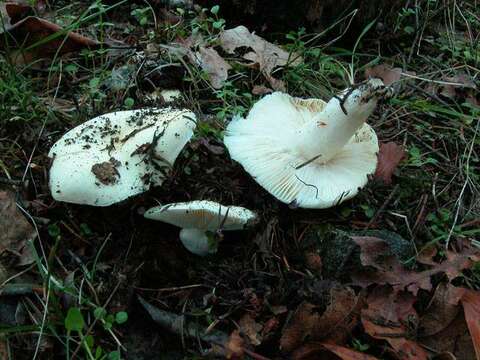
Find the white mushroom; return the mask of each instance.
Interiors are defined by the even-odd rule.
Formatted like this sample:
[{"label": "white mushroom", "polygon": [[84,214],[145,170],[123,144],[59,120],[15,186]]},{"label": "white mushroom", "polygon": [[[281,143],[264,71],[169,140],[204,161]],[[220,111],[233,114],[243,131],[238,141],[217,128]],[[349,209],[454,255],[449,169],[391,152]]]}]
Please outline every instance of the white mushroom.
[{"label": "white mushroom", "polygon": [[53,160],[51,167],[49,184],[52,195],[56,200],[80,204],[107,206],[148,190],[152,184],[159,187],[180,152],[192,136],[196,125],[195,115],[189,110],[163,109],[149,109],[115,112],[103,115],[90,120],[69,131],[51,147],[49,155]]},{"label": "white mushroom", "polygon": [[225,135],[224,141],[232,158],[240,163],[253,178],[270,193],[282,202],[305,208],[328,208],[354,196],[368,182],[368,175],[374,173],[377,163],[378,141],[374,130],[365,122],[376,106],[378,99],[390,93],[381,80],[373,78],[367,82],[344,91],[338,97],[334,97],[327,103],[317,99],[302,100],[279,92],[266,96],[254,105],[246,119],[235,117],[228,126]]},{"label": "white mushroom", "polygon": [[241,230],[255,222],[257,218],[255,213],[247,209],[236,206],[225,206],[212,201],[191,201],[193,202],[175,203],[154,207],[146,211],[144,215],[146,218],[165,222],[183,228],[180,232],[180,239],[185,247],[191,252],[197,255],[202,256],[216,252],[216,244],[211,233],[221,230]]}]

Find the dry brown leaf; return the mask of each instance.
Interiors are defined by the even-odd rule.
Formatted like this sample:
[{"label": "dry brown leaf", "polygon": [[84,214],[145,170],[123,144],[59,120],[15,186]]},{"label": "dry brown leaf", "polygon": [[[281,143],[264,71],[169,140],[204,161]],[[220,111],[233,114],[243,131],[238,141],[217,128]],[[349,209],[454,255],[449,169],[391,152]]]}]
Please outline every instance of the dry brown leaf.
[{"label": "dry brown leaf", "polygon": [[416,295],[419,289],[431,290],[431,277],[438,273],[445,273],[450,280],[460,275],[463,270],[472,267],[474,262],[480,260],[480,250],[465,244],[460,252],[455,252],[448,250],[446,254],[447,259],[440,263],[436,263],[431,269],[420,272],[417,272],[405,269],[395,256],[390,255],[387,251],[388,245],[381,239],[373,237],[353,237],[354,242],[360,246],[361,250],[361,259],[362,265],[371,267],[375,269],[374,271],[360,271],[352,275],[352,279],[354,284],[364,287],[374,284],[384,285],[389,284],[397,291],[407,290]]},{"label": "dry brown leaf", "polygon": [[319,254],[313,251],[310,251],[305,253],[305,262],[308,269],[315,272],[320,274],[322,270],[322,260]]},{"label": "dry brown leaf", "polygon": [[239,323],[241,330],[247,337],[252,345],[257,346],[261,344],[263,339],[261,333],[263,326],[255,321],[249,313],[246,313],[239,321]]},{"label": "dry brown leaf", "polygon": [[283,332],[280,342],[280,349],[286,352],[290,352],[299,347],[303,342],[306,337],[310,335],[314,325],[320,320],[320,315],[316,310],[316,306],[306,302],[304,302],[299,305],[290,321]]},{"label": "dry brown leaf", "polygon": [[244,341],[240,335],[239,330],[234,330],[231,334],[228,341],[227,342],[224,347],[224,354],[225,358],[230,359],[243,359],[244,355]]},{"label": "dry brown leaf", "polygon": [[318,322],[314,324],[310,338],[312,340],[327,340],[340,344],[345,342],[354,328],[359,322],[359,312],[362,302],[352,289],[345,287],[333,287],[330,291],[330,302],[323,314],[321,316]]},{"label": "dry brown leaf", "polygon": [[274,90],[285,90],[284,82],[273,77],[272,72],[278,67],[282,67],[288,64],[296,65],[303,61],[296,54],[291,54],[286,51],[251,32],[244,26],[239,26],[232,29],[223,31],[220,37],[220,45],[228,54],[234,54],[236,49],[241,48],[248,48],[252,50],[241,56],[246,60],[250,61],[250,65],[254,65],[258,67]]},{"label": "dry brown leaf", "polygon": [[305,302],[299,305],[295,313],[283,332],[280,342],[280,346],[283,351],[288,352],[292,351],[300,347],[307,337],[310,341],[327,340],[342,344],[348,337],[354,328],[359,322],[358,313],[362,303],[352,289],[338,286],[330,288],[330,302],[322,314],[319,313],[319,308],[312,304]]},{"label": "dry brown leaf", "polygon": [[427,360],[428,356],[424,349],[414,341],[410,339],[416,335],[413,332],[418,322],[418,316],[413,306],[416,300],[414,296],[406,292],[397,293],[388,287],[377,287],[372,292],[367,299],[368,308],[362,310],[361,315],[362,323],[366,332],[371,336],[377,339],[382,339],[387,341],[397,353],[401,359],[406,359]]},{"label": "dry brown leaf", "polygon": [[428,348],[441,353],[453,353],[457,360],[470,360],[475,359],[475,352],[471,338],[464,317],[464,315],[461,311],[454,320],[448,326],[438,333],[431,336],[421,338],[418,341]]},{"label": "dry brown leaf", "polygon": [[426,91],[435,95],[448,99],[461,102],[465,101],[475,106],[480,106],[480,92],[473,79],[465,73],[458,73],[453,76],[446,76],[441,78],[441,80],[447,83],[439,85],[434,83],[429,83],[426,88]]},{"label": "dry brown leaf", "polygon": [[402,69],[398,67],[394,68],[389,65],[385,64],[380,64],[365,70],[365,78],[379,78],[383,80],[384,84],[388,86],[400,80],[402,72]]},{"label": "dry brown leaf", "polygon": [[263,95],[268,94],[273,92],[273,90],[272,89],[262,85],[255,85],[252,90],[252,94],[257,95]]},{"label": "dry brown leaf", "polygon": [[198,51],[194,53],[195,62],[207,73],[210,82],[213,88],[218,89],[223,87],[224,83],[228,77],[228,71],[231,67],[218,53],[217,51],[212,48],[199,47]]},{"label": "dry brown leaf", "polygon": [[461,300],[463,307],[466,321],[474,346],[477,359],[480,359],[480,292],[466,289],[463,295]]},{"label": "dry brown leaf", "polygon": [[345,360],[375,360],[378,358],[359,352],[355,351],[351,349],[345,347],[330,343],[322,343],[323,347],[327,349],[339,357],[340,359]]},{"label": "dry brown leaf", "polygon": [[7,250],[16,254],[20,257],[20,263],[23,265],[34,262],[27,244],[27,240],[33,240],[36,236],[36,232],[32,225],[27,221],[25,217],[18,208],[15,201],[15,196],[13,193],[6,191],[0,191],[0,253],[1,253]]},{"label": "dry brown leaf", "polygon": [[369,355],[352,350],[348,348],[331,343],[309,343],[296,350],[292,355],[292,360],[316,360],[320,359],[325,360],[330,360],[328,359],[336,360],[340,359],[345,360],[376,360],[377,358]]},{"label": "dry brown leaf", "polygon": [[385,184],[391,184],[392,180],[392,176],[394,172],[398,165],[405,156],[405,152],[403,147],[393,142],[386,143],[381,143],[378,155],[378,159],[375,177],[382,180]]},{"label": "dry brown leaf", "polygon": [[456,288],[448,284],[442,283],[436,289],[433,297],[425,313],[420,319],[419,327],[422,336],[430,336],[438,333],[450,325],[450,324],[457,316],[460,310],[460,306],[458,304],[463,293]]},{"label": "dry brown leaf", "polygon": [[[8,26],[5,26],[5,31],[9,32],[10,36],[4,38],[10,42],[9,46],[14,47],[22,46],[22,48],[26,48],[39,42],[54,34],[65,31],[63,28],[47,20],[34,16],[29,16],[22,19],[22,15],[25,15],[25,6],[16,4],[6,4],[5,10]],[[96,41],[83,36],[74,32],[66,32],[47,42],[39,44],[28,51],[22,51],[21,54],[16,54],[17,57],[22,56],[24,63],[32,60],[37,56],[46,57],[58,54],[63,54],[87,48],[93,49],[98,48],[100,44]],[[11,38],[15,39],[15,43],[12,44]],[[19,58],[15,60],[19,63],[22,59]],[[4,31],[1,28],[0,33]]]}]

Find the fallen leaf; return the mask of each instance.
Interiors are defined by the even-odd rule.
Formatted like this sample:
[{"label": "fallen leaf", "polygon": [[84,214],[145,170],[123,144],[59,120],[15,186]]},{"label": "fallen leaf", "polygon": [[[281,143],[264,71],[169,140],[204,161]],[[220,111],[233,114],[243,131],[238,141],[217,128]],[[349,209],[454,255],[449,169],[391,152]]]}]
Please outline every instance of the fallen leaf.
[{"label": "fallen leaf", "polygon": [[322,343],[322,346],[330,351],[336,355],[343,360],[375,360],[378,358],[359,352],[355,351],[351,349],[345,347],[330,343]]},{"label": "fallen leaf", "polygon": [[280,321],[275,317],[273,317],[266,321],[263,327],[261,334],[263,338],[267,337],[273,333],[278,327],[280,323]]},{"label": "fallen leaf", "polygon": [[389,65],[385,64],[380,64],[365,70],[365,78],[379,78],[383,80],[384,84],[388,86],[400,80],[402,72],[402,69],[397,67],[394,68]]},{"label": "fallen leaf", "polygon": [[320,274],[322,269],[322,260],[319,254],[318,253],[313,251],[310,251],[305,253],[305,262],[308,269],[312,271]]},{"label": "fallen leaf", "polygon": [[387,184],[391,184],[392,180],[392,176],[394,172],[398,165],[405,156],[406,155],[403,147],[393,142],[389,142],[387,143],[381,143],[378,155],[378,159],[376,171],[374,176],[382,181]]},{"label": "fallen leaf", "polygon": [[465,318],[474,346],[477,359],[480,359],[480,292],[466,289],[461,299],[461,302],[463,306]]},{"label": "fallen leaf", "polygon": [[435,95],[443,97],[444,99],[448,99],[460,102],[466,102],[476,106],[480,106],[480,93],[477,86],[472,78],[464,73],[460,72],[452,76],[445,76],[440,79],[446,83],[439,84],[433,83],[429,83],[426,88],[426,91]]},{"label": "fallen leaf", "polygon": [[422,336],[430,336],[438,333],[450,325],[450,324],[457,316],[460,310],[460,306],[458,304],[463,294],[459,289],[448,284],[442,283],[436,289],[433,297],[425,312],[420,319],[419,328]]},{"label": "fallen leaf", "polygon": [[354,284],[364,287],[374,284],[384,285],[388,284],[392,286],[395,291],[408,290],[415,296],[420,288],[428,291],[432,289],[431,278],[434,274],[443,273],[451,280],[459,276],[464,270],[472,267],[475,261],[480,261],[480,251],[474,247],[464,244],[463,248],[460,252],[455,252],[450,250],[446,251],[446,255],[447,259],[440,263],[436,263],[431,269],[420,272],[406,269],[395,256],[391,255],[386,244],[382,244],[383,240],[375,237],[352,237],[355,243],[360,246],[361,251],[360,258],[362,265],[371,267],[357,272],[351,276]]},{"label": "fallen leaf", "polygon": [[298,307],[290,321],[283,332],[280,341],[280,349],[286,352],[290,352],[297,348],[302,344],[306,337],[310,335],[313,328],[314,324],[319,322],[320,315],[316,310],[316,306],[307,302],[302,302]]},{"label": "fallen leaf", "polygon": [[[17,57],[21,55],[26,62],[34,58],[38,55],[42,57],[68,53],[86,48],[94,49],[99,47],[100,43],[96,41],[83,36],[75,32],[68,31],[57,25],[47,20],[34,16],[23,17],[27,14],[30,7],[23,5],[8,3],[0,8],[2,15],[2,19],[4,26],[0,28],[0,34],[6,31],[10,36],[2,36],[3,46],[9,46],[13,48],[21,46],[24,50],[16,54]],[[31,50],[27,48],[33,46]]]},{"label": "fallen leaf", "polygon": [[424,349],[417,343],[411,339],[415,337],[414,331],[418,322],[418,316],[413,306],[416,300],[414,296],[407,292],[395,292],[390,287],[383,286],[374,289],[367,299],[368,308],[361,310],[361,318],[365,331],[371,336],[377,339],[382,339],[387,341],[397,353],[401,359],[408,359],[427,360],[428,356]]},{"label": "fallen leaf", "polygon": [[249,66],[257,66],[274,90],[285,90],[284,82],[273,77],[272,74],[275,68],[286,66],[287,64],[296,65],[302,62],[301,58],[294,54],[291,54],[277,46],[252,33],[244,26],[239,26],[222,32],[219,39],[220,45],[227,53],[232,54],[239,48],[247,48],[252,50],[242,55],[243,59],[250,61]]},{"label": "fallen leaf", "polygon": [[300,347],[307,337],[309,341],[328,340],[338,343],[344,342],[348,337],[354,328],[359,322],[359,310],[362,303],[352,289],[338,286],[335,286],[330,289],[329,298],[329,303],[322,314],[319,313],[320,307],[314,305],[306,302],[300,304],[292,318],[287,325],[280,340],[280,346],[283,351],[290,352]]},{"label": "fallen leaf", "polygon": [[194,61],[207,73],[210,82],[213,88],[218,89],[223,87],[224,83],[228,77],[228,71],[231,67],[218,53],[217,51],[211,48],[200,47],[198,51],[194,53]]},{"label": "fallen leaf", "polygon": [[252,316],[247,312],[239,321],[239,325],[242,331],[247,337],[250,341],[252,345],[257,346],[262,343],[262,337],[260,333],[262,330],[263,326],[255,321]]},{"label": "fallen leaf", "polygon": [[433,335],[426,337],[419,338],[419,342],[428,348],[440,353],[453,353],[457,360],[470,360],[475,359],[475,351],[469,331],[465,321],[463,312],[459,312],[456,318],[446,327],[441,331]]},{"label": "fallen leaf", "polygon": [[294,360],[316,360],[320,359],[325,360],[331,359],[334,360],[338,360],[339,358],[343,360],[377,360],[377,358],[348,348],[331,343],[308,343],[297,350],[293,353],[292,358]]},{"label": "fallen leaf", "polygon": [[273,90],[272,89],[262,85],[255,85],[252,90],[252,94],[257,95],[263,95],[268,94],[273,92]]},{"label": "fallen leaf", "polygon": [[330,291],[329,297],[330,301],[326,309],[320,317],[319,321],[314,324],[310,338],[312,340],[327,340],[340,344],[345,342],[350,335],[354,328],[359,322],[360,307],[363,305],[363,301],[358,297],[352,289],[346,287],[334,286]]},{"label": "fallen leaf", "polygon": [[27,241],[32,240],[36,237],[36,232],[33,226],[28,222],[23,214],[18,208],[15,200],[15,196],[12,192],[6,191],[0,191],[0,254],[5,251],[9,251],[18,255],[20,259],[20,264],[23,265],[29,264],[33,262],[33,258],[27,245]]},{"label": "fallen leaf", "polygon": [[224,353],[225,358],[230,359],[242,359],[244,355],[244,341],[240,335],[239,331],[238,330],[234,330],[231,334],[229,338],[224,347],[225,352]]}]

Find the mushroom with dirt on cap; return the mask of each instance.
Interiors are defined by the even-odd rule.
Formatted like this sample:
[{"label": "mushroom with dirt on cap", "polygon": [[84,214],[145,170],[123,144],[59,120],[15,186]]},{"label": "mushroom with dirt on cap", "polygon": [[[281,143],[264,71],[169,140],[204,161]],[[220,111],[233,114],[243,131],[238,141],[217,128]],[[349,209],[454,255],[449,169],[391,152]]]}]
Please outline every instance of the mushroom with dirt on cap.
[{"label": "mushroom with dirt on cap", "polygon": [[49,174],[49,186],[54,199],[66,202],[99,206],[108,206],[149,190],[151,185],[160,186],[179,154],[191,137],[196,126],[195,116],[191,111],[175,109],[168,107],[161,109],[155,108],[114,112],[96,117],[70,130],[53,145],[49,153],[52,163]]},{"label": "mushroom with dirt on cap", "polygon": [[200,256],[204,256],[216,252],[217,245],[213,235],[215,232],[225,230],[241,230],[255,223],[257,219],[257,215],[254,212],[242,207],[234,206],[227,206],[211,201],[193,201],[189,202],[183,202],[154,207],[146,211],[144,215],[146,218],[165,222],[183,228],[180,232],[180,239],[184,246],[191,252]]},{"label": "mushroom with dirt on cap", "polygon": [[334,206],[356,195],[368,180],[368,176],[374,172],[377,164],[378,142],[375,132],[365,121],[375,108],[379,99],[391,95],[391,88],[385,87],[380,79],[372,79],[345,90],[339,96],[335,96],[327,103],[318,99],[300,99],[278,92],[266,96],[255,104],[246,118],[236,117],[231,121],[226,130],[224,141],[232,159],[240,163],[244,168],[258,183],[279,200],[296,207],[311,208],[326,208]]}]

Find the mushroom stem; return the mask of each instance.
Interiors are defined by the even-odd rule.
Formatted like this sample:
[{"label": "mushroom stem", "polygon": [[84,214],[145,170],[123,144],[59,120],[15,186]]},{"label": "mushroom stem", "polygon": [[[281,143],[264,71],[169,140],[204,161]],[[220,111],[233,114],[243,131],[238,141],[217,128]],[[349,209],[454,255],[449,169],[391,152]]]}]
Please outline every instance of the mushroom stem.
[{"label": "mushroom stem", "polygon": [[312,159],[325,163],[334,157],[348,142],[355,133],[364,123],[368,117],[374,110],[379,99],[390,92],[390,89],[385,87],[382,81],[378,79],[372,79],[359,86],[346,89],[338,96],[333,97],[326,105],[324,109],[310,122],[306,124],[299,130],[297,139],[298,143],[297,147],[305,159],[306,164]]},{"label": "mushroom stem", "polygon": [[191,252],[199,256],[205,256],[213,252],[210,247],[210,243],[207,235],[204,229],[203,230],[192,228],[182,229],[180,232],[180,239],[185,248]]}]

